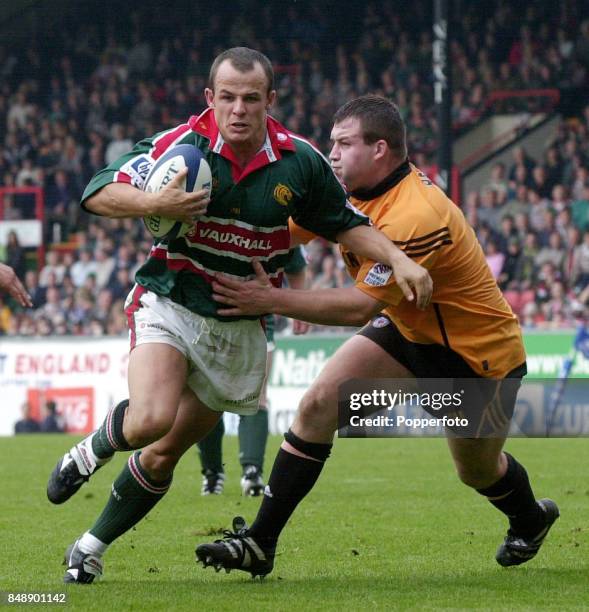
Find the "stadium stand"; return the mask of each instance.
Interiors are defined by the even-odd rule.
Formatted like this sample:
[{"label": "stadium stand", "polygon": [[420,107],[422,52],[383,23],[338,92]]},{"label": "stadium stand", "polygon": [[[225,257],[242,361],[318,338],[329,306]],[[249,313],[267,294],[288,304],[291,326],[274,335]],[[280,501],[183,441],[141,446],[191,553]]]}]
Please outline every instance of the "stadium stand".
[{"label": "stadium stand", "polygon": [[[1,258],[20,272],[34,301],[34,310],[26,313],[7,300],[2,310],[2,333],[26,335],[97,335],[126,333],[121,304],[133,281],[133,274],[148,255],[152,241],[140,222],[104,220],[81,213],[78,200],[91,175],[126,149],[141,136],[181,122],[204,107],[205,65],[220,48],[241,43],[260,49],[276,60],[278,102],[273,114],[291,129],[311,138],[327,153],[331,118],[336,108],[351,98],[371,91],[394,98],[408,124],[411,159],[426,171],[431,171],[438,142],[431,81],[432,61],[431,2],[416,0],[410,3],[340,2],[348,18],[342,22],[329,3],[301,2],[289,5],[285,19],[276,23],[269,3],[248,20],[228,7],[207,14],[194,3],[175,3],[157,28],[142,21],[139,11],[117,4],[117,23],[108,21],[108,11],[77,13],[60,26],[48,27],[25,47],[0,46],[0,216],[6,220],[35,218],[35,201],[17,188],[41,188],[44,200],[43,242],[40,249],[22,248],[22,236],[12,235]],[[456,133],[465,133],[491,113],[530,111],[543,100],[506,93],[556,88],[568,111],[542,150],[533,155],[514,145],[511,164],[497,163],[484,183],[463,196],[463,208],[485,249],[492,272],[524,326],[539,328],[571,327],[589,311],[589,106],[579,106],[575,92],[586,86],[589,67],[589,16],[581,13],[582,3],[533,1],[519,14],[513,2],[462,3],[451,52],[454,77],[452,116]],[[311,286],[342,286],[347,283],[336,248],[316,241],[309,249]]]}]

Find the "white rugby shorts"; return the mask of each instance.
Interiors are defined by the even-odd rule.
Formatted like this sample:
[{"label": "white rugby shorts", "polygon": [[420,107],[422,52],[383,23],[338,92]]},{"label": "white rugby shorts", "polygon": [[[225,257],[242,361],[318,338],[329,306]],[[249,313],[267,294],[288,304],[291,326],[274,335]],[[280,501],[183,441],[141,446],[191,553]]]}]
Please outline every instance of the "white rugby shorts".
[{"label": "white rugby shorts", "polygon": [[162,343],[172,345],[186,357],[189,366],[187,384],[199,399],[212,410],[232,412],[241,415],[254,414],[258,409],[259,398],[265,378],[267,353],[266,338],[260,320],[242,320],[226,322],[196,314],[167,298],[135,285],[126,300],[125,309],[129,326],[130,350],[141,344]]}]

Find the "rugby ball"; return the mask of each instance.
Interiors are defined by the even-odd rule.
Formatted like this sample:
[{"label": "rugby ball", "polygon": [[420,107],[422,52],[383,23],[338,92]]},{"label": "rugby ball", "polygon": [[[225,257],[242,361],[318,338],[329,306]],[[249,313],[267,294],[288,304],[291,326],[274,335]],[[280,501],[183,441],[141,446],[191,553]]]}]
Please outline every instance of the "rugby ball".
[{"label": "rugby ball", "polygon": [[[159,158],[154,164],[145,180],[144,191],[154,193],[166,187],[182,169],[189,168],[183,187],[188,192],[193,192],[208,188],[210,194],[212,182],[211,170],[201,151],[197,147],[187,144],[182,144],[172,148]],[[150,215],[143,218],[144,223],[151,234],[158,239],[169,235],[174,238],[183,236],[191,230],[194,225],[185,223],[159,215]]]}]

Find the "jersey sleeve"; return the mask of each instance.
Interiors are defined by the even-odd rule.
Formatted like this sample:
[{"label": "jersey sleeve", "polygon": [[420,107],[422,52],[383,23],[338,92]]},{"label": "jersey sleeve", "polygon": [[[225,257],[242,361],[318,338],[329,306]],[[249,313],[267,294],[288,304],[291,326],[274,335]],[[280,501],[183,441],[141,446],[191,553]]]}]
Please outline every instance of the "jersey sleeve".
[{"label": "jersey sleeve", "polygon": [[89,212],[85,205],[86,200],[106,185],[113,183],[124,183],[129,184],[142,190],[146,178],[154,162],[150,154],[153,147],[153,141],[155,137],[145,139],[137,143],[131,151],[123,155],[93,176],[83,193],[81,200],[82,207]]},{"label": "jersey sleeve", "polygon": [[284,269],[285,274],[296,274],[300,272],[306,268],[307,264],[303,250],[303,247],[297,246],[289,251],[288,258],[285,264]]},{"label": "jersey sleeve", "polygon": [[[418,221],[414,227],[408,229],[403,235],[401,230],[393,225],[386,225],[378,228],[388,237],[408,256],[415,262],[427,269],[431,270],[439,256],[444,245],[452,243],[448,227],[443,224],[438,217],[434,219]],[[404,294],[396,282],[392,270],[389,266],[370,260],[366,260],[361,264],[355,279],[356,287],[377,300],[392,305],[398,305],[404,298]]]},{"label": "jersey sleeve", "polygon": [[323,237],[332,242],[336,242],[337,234],[357,226],[370,224],[370,219],[358,211],[348,200],[342,187],[333,172],[326,159],[308,145],[308,150],[301,152],[304,177],[304,195],[289,211],[292,219],[295,224],[312,233]]}]

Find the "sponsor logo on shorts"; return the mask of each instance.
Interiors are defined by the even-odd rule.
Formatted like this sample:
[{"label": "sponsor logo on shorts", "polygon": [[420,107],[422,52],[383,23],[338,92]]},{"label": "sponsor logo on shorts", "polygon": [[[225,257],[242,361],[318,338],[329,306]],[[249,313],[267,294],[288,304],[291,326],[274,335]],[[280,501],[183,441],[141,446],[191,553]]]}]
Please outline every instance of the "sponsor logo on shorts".
[{"label": "sponsor logo on shorts", "polygon": [[363,282],[368,285],[373,286],[384,286],[388,281],[391,276],[392,272],[392,268],[386,265],[379,263],[377,263],[370,269]]},{"label": "sponsor logo on shorts", "polygon": [[173,335],[171,331],[160,324],[147,322],[147,323],[142,322],[144,323],[140,323],[139,328],[142,329],[148,328],[152,329],[156,329],[164,332]]},{"label": "sponsor logo on shorts", "polygon": [[245,403],[249,403],[258,399],[259,395],[257,394],[253,394],[240,399],[228,399],[224,400],[229,404],[236,405],[244,404]]},{"label": "sponsor logo on shorts", "polygon": [[371,325],[375,328],[383,328],[390,324],[390,320],[386,317],[383,316],[375,318]]}]

